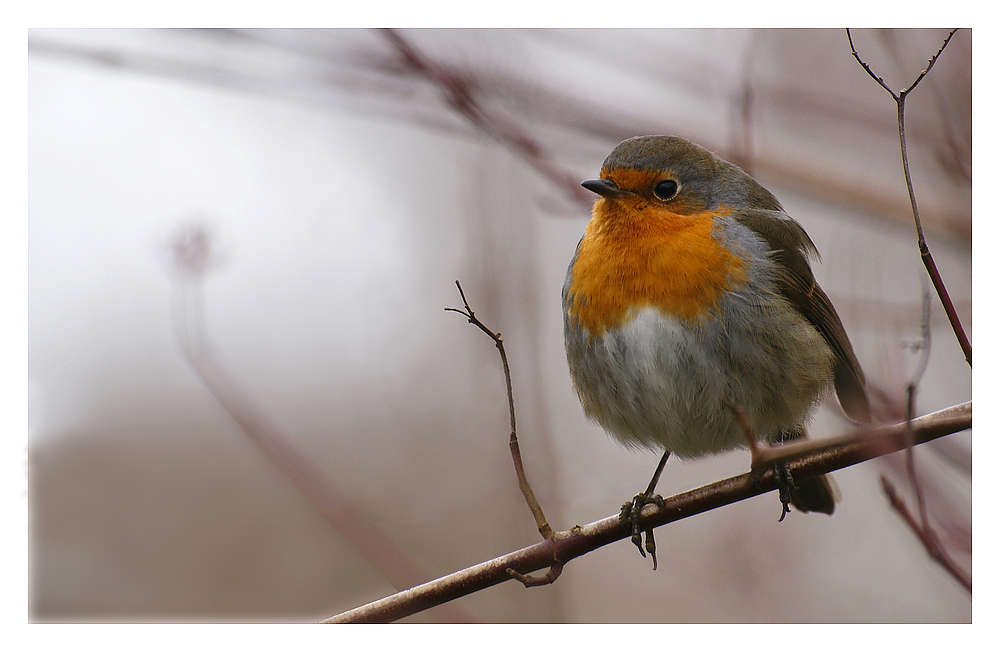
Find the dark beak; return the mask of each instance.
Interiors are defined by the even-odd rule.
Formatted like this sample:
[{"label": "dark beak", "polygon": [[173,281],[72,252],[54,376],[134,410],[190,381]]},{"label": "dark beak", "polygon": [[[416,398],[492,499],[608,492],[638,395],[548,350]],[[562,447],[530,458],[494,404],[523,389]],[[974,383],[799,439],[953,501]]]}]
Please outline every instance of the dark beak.
[{"label": "dark beak", "polygon": [[585,180],[581,185],[585,188],[603,197],[612,198],[619,197],[625,195],[626,191],[621,190],[613,181],[606,179]]}]

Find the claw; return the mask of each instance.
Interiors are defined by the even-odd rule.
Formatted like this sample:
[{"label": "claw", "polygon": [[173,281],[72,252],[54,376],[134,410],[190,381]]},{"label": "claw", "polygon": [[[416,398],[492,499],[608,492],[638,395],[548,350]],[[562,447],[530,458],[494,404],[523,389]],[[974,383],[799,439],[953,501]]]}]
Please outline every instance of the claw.
[{"label": "claw", "polygon": [[652,560],[654,572],[657,568],[656,547],[655,545],[653,528],[646,530],[646,548],[649,553]]},{"label": "claw", "polygon": [[663,497],[658,495],[648,496],[644,494],[638,494],[631,501],[622,505],[619,516],[620,522],[629,524],[632,532],[631,541],[645,559],[648,550],[653,563],[653,570],[657,569],[656,547],[652,528],[646,529],[645,551],[643,548],[642,531],[639,526],[639,522],[642,509],[646,504],[655,504],[661,508],[665,507]]},{"label": "claw", "polygon": [[789,467],[786,463],[778,463],[773,467],[778,488],[779,499],[782,504],[782,512],[779,518],[778,522],[782,522],[786,515],[791,511],[789,507],[791,500],[791,489],[797,488]]},{"label": "claw", "polygon": [[631,540],[644,558],[646,554],[642,547],[642,539],[640,530],[638,524],[642,506],[641,500],[643,496],[640,494],[634,497],[632,501],[623,504],[619,515],[619,519],[621,523],[630,525],[632,531]]}]

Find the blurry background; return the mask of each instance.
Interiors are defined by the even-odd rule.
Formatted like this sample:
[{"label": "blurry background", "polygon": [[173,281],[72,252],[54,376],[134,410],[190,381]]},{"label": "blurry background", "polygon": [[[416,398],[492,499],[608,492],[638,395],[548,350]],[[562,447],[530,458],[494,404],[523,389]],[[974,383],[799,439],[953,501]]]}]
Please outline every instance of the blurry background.
[{"label": "blurry background", "polygon": [[[493,342],[445,307],[462,305],[453,281],[459,278],[477,315],[506,338],[526,470],[549,520],[559,530],[608,516],[647,483],[657,456],[622,449],[584,418],[570,384],[562,347],[560,293],[565,270],[587,221],[591,199],[577,184],[596,175],[615,143],[634,134],[667,133],[687,137],[746,167],[805,226],[824,257],[813,268],[846,324],[884,420],[901,417],[905,385],[917,364],[923,276],[900,165],[894,102],[857,64],[841,30],[34,30],[29,32],[30,500],[32,515],[32,612],[39,621],[313,621],[538,541],[538,533],[516,485],[507,444],[507,407],[501,368]],[[879,475],[886,474],[914,502],[897,455],[835,473],[844,499],[833,517],[794,513],[779,525],[780,504],[773,493],[659,529],[659,571],[625,540],[572,562],[554,586],[529,590],[512,581],[409,619],[420,622],[962,622],[971,620],[971,596],[933,562],[881,493]],[[906,105],[910,165],[929,244],[971,336],[971,31],[957,34]],[[971,565],[971,434],[963,432],[917,450],[918,467],[937,531],[961,567]],[[894,90],[909,85],[946,36],[947,30],[860,30],[853,33],[858,51]],[[920,414],[970,399],[971,375],[935,297],[930,362],[917,398]],[[749,454],[669,464],[658,489],[667,496],[748,470]],[[810,426],[814,437],[838,434],[849,426],[829,401]]]}]

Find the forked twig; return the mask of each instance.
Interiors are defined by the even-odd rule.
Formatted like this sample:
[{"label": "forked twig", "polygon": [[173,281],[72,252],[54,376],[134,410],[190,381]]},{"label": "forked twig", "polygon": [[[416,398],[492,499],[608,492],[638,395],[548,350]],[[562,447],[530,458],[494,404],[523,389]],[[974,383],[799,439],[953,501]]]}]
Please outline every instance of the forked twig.
[{"label": "forked twig", "polygon": [[[476,317],[467,300],[459,281],[455,281],[463,301],[464,309],[445,308],[446,311],[456,312],[466,317],[470,323],[476,326],[493,340],[496,345],[500,355],[505,376],[511,428],[509,444],[520,489],[535,519],[539,531],[544,539],[551,540],[554,532],[548,523],[527,479],[523,464],[516,432],[516,423],[511,376],[502,336],[499,332],[495,333]],[[507,572],[526,586],[538,586],[554,582],[561,572],[563,564],[554,564],[546,575],[540,578],[523,575],[508,567]]]},{"label": "forked twig", "polygon": [[906,96],[915,88],[931,69],[957,30],[951,30],[939,49],[929,60],[927,66],[908,87],[897,93],[890,89],[884,80],[876,74],[866,62],[861,59],[853,43],[850,30],[847,28],[847,35],[853,56],[867,73],[891,95],[897,106],[897,119],[903,169],[918,238],[918,247],[921,257],[943,306],[967,361],[971,367],[972,363],[971,344],[965,332],[952,301],[927,245],[922,228],[909,168],[906,146],[904,123],[904,110]]}]

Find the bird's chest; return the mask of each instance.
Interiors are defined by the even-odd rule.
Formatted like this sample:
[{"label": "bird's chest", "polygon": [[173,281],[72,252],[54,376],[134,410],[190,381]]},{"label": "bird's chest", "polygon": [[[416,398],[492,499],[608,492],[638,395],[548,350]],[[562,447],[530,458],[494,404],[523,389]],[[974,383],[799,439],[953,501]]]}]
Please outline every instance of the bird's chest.
[{"label": "bird's chest", "polygon": [[566,309],[569,316],[593,336],[599,336],[608,330],[622,326],[639,310],[648,307],[686,323],[702,320],[718,305],[726,292],[746,282],[746,265],[743,259],[720,242],[713,216],[698,215],[679,220],[650,220],[608,224],[593,220],[589,225],[568,274],[565,292]]}]

